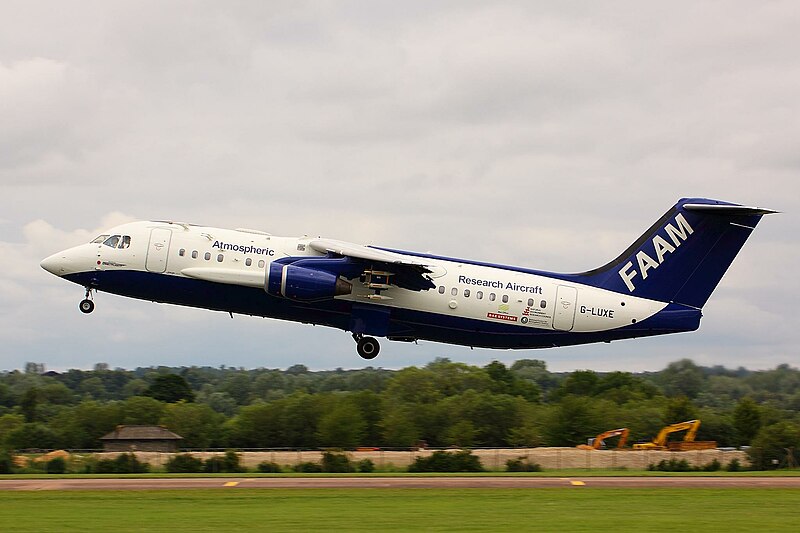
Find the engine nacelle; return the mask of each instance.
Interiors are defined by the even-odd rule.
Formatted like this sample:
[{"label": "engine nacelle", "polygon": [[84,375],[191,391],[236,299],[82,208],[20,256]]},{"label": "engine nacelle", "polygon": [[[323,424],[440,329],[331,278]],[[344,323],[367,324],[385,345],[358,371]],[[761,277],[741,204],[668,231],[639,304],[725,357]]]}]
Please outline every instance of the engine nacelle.
[{"label": "engine nacelle", "polygon": [[295,300],[306,301],[329,299],[337,296],[350,294],[352,290],[352,284],[342,279],[338,275],[325,271],[288,264],[270,263],[266,286],[266,293]]}]

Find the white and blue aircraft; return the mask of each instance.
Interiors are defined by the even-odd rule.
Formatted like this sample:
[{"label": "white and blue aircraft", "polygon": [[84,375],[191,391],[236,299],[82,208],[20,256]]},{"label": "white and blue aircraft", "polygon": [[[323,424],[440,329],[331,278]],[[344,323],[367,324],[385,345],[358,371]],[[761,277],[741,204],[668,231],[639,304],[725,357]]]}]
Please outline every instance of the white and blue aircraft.
[{"label": "white and blue aircraft", "polygon": [[281,237],[250,229],[229,230],[169,221],[130,222],[110,229],[92,241],[57,253],[41,261],[43,269],[86,288],[80,310],[87,314],[94,310],[93,293],[100,291],[145,300],[329,326],[353,333],[359,356],[372,360],[381,349],[375,336],[400,341],[428,340],[474,347],[517,349],[556,347],[697,330],[704,305],[762,216],[776,211],[699,198],[681,200],[616,259],[594,270],[577,274],[563,274],[356,244],[323,238]]}]

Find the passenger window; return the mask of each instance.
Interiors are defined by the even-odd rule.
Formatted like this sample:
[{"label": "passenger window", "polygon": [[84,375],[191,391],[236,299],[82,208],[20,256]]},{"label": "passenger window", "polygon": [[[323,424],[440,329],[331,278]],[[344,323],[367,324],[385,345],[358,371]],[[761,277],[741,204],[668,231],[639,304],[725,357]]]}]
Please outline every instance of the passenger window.
[{"label": "passenger window", "polygon": [[457,296],[458,292],[458,289],[454,287],[454,288],[451,289],[451,295],[453,296]]},{"label": "passenger window", "polygon": [[218,254],[217,259],[218,262],[223,262],[224,257],[223,254]]},{"label": "passenger window", "polygon": [[206,252],[204,256],[204,258],[207,262],[208,261],[211,259],[211,254],[210,252]]},{"label": "passenger window", "polygon": [[445,292],[445,287],[443,286],[439,286],[438,291],[440,294],[444,294]]},{"label": "passenger window", "polygon": [[184,255],[185,257],[185,249],[180,249],[179,252],[179,256],[183,257]]},{"label": "passenger window", "polygon": [[508,303],[509,299],[508,295],[503,295],[502,298],[502,302],[504,303]]},{"label": "passenger window", "polygon": [[245,263],[248,267],[252,265],[252,259],[247,257]]},{"label": "passenger window", "polygon": [[529,298],[527,302],[527,306],[530,307],[532,307],[534,304],[534,300],[531,298]]},{"label": "passenger window", "polygon": [[547,305],[545,300],[541,300],[540,305],[540,306],[542,309],[546,308]]},{"label": "passenger window", "polygon": [[115,235],[108,237],[103,243],[103,244],[112,248],[116,248],[118,243],[120,239],[120,235]]},{"label": "passenger window", "polygon": [[470,291],[469,289],[465,289],[463,292],[464,297],[467,298],[470,296]]},{"label": "passenger window", "polygon": [[264,268],[265,266],[265,261],[263,260],[259,260],[258,264],[258,268]]},{"label": "passenger window", "polygon": [[124,249],[126,249],[130,247],[131,239],[131,237],[127,235],[122,237],[122,240],[119,246],[119,248]]},{"label": "passenger window", "polygon": [[481,291],[477,291],[476,293],[476,297],[479,301],[480,300],[483,298],[483,292]]},{"label": "passenger window", "polygon": [[495,301],[496,297],[495,293],[490,293],[489,296],[489,300],[491,301]]},{"label": "passenger window", "polygon": [[195,249],[194,252],[193,250],[191,256],[193,259],[197,259],[198,257],[198,253]]}]

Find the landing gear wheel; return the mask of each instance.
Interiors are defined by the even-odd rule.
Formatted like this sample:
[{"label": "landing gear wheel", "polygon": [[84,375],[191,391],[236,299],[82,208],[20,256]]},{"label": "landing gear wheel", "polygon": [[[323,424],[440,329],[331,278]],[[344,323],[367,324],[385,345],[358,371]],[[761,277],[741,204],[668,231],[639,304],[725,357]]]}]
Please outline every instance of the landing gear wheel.
[{"label": "landing gear wheel", "polygon": [[380,350],[379,342],[374,337],[363,337],[357,340],[357,350],[359,355],[364,359],[370,360],[375,358],[378,354]]},{"label": "landing gear wheel", "polygon": [[94,305],[93,301],[92,301],[88,299],[85,299],[80,302],[79,307],[80,311],[86,314],[91,313],[94,309],[95,305]]}]

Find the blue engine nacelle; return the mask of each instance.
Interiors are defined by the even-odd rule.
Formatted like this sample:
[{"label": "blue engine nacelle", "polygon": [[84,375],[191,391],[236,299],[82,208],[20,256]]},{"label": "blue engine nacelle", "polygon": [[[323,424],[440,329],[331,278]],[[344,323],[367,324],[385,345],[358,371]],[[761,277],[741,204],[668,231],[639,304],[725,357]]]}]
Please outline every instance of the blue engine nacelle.
[{"label": "blue engine nacelle", "polygon": [[342,279],[337,275],[326,271],[289,264],[270,263],[266,286],[266,292],[274,296],[284,297],[295,300],[306,301],[329,299],[337,296],[350,294],[352,290],[352,284]]}]

